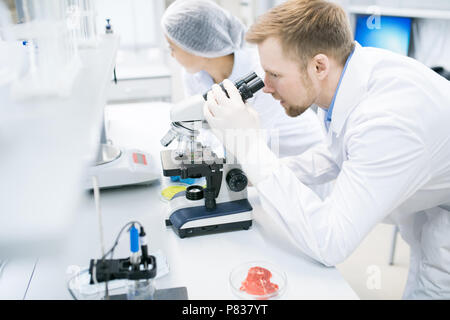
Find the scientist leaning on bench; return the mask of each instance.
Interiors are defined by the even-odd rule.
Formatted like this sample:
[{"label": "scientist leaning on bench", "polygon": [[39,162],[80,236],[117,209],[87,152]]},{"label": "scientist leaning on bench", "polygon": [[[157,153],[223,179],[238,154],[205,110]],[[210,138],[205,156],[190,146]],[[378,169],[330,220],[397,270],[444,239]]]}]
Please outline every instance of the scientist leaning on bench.
[{"label": "scientist leaning on bench", "polygon": [[[246,28],[240,20],[218,5],[210,0],[177,0],[168,7],[161,20],[161,25],[173,56],[183,68],[183,82],[187,96],[202,94],[211,88],[214,83],[219,83],[227,78],[234,81],[251,72],[255,72],[260,75],[264,73],[260,65],[257,49],[247,47],[244,40]],[[269,95],[259,91],[249,100],[259,115],[261,128],[271,131],[276,128],[278,135],[279,156],[284,157],[302,153],[312,146],[323,141],[324,136],[316,115],[311,109],[300,117],[295,119],[287,117],[279,106],[278,102]],[[216,145],[211,137],[215,137],[207,130],[200,130],[201,134],[200,139],[205,138],[206,144],[214,148]],[[319,192],[323,193],[328,190],[324,186]],[[273,145],[269,138],[268,145]]]},{"label": "scientist leaning on bench", "polygon": [[[407,299],[450,299],[450,139],[450,82],[415,60],[377,48],[363,48],[353,40],[348,20],[342,8],[335,4],[319,0],[298,0],[285,2],[261,16],[246,35],[247,42],[257,43],[261,62],[266,74],[264,91],[279,100],[289,116],[296,117],[314,104],[319,106],[319,116],[327,133],[326,143],[298,156],[278,160],[264,143],[256,138],[248,144],[247,152],[235,155],[258,192],[271,225],[282,227],[284,235],[302,252],[328,266],[333,266],[345,260],[379,222],[390,222],[398,225],[402,236],[411,247],[410,268],[403,297]],[[228,129],[259,129],[258,116],[251,106],[243,104],[236,89],[227,79],[224,84],[229,93],[229,99],[216,84],[209,93],[204,108],[204,114],[214,132],[222,141],[227,149],[231,149],[230,142],[222,138]],[[310,189],[311,185],[325,182],[336,178],[332,193],[323,201]],[[250,164],[258,158],[258,166]]]}]

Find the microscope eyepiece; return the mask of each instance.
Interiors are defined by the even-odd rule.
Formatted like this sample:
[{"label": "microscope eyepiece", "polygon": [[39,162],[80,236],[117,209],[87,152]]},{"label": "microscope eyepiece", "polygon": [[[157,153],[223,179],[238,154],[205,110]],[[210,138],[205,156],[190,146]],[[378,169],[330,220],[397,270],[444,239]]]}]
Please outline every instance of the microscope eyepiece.
[{"label": "microscope eyepiece", "polygon": [[[252,97],[254,93],[255,93],[259,90],[264,87],[264,82],[259,78],[255,72],[251,72],[251,73],[241,78],[234,82],[235,86],[239,91],[244,102],[248,99]],[[222,83],[219,84],[228,97],[229,97]],[[202,96],[206,100],[207,98],[207,92]]]},{"label": "microscope eyepiece", "polygon": [[255,93],[261,89],[265,86],[263,80],[258,77],[251,82],[247,84],[252,93]]},{"label": "microscope eyepiece", "polygon": [[253,80],[258,77],[256,73],[254,72],[253,72],[249,74],[240,79],[239,79],[235,82],[235,86],[238,88],[245,83],[247,84],[251,82]]},{"label": "microscope eyepiece", "polygon": [[255,77],[251,82],[242,84],[238,89],[244,102],[248,99],[253,97],[254,93],[255,93],[259,90],[264,87],[264,83],[259,77]]},{"label": "microscope eyepiece", "polygon": [[[195,137],[197,131],[191,128],[191,124],[195,124],[198,121],[203,120],[203,111],[202,107],[207,98],[207,92],[202,95],[203,99],[198,95],[193,96],[183,101],[181,105],[177,105],[175,115],[172,116],[173,108],[171,112],[172,127],[160,141],[163,146],[166,147],[174,140],[181,135],[192,137]],[[264,81],[254,72],[252,72],[234,82],[235,87],[237,88],[244,102],[250,98],[252,98],[257,91],[264,87]],[[229,96],[222,83],[220,83],[221,88],[225,93],[228,98]],[[186,124],[190,124],[187,127]]]}]

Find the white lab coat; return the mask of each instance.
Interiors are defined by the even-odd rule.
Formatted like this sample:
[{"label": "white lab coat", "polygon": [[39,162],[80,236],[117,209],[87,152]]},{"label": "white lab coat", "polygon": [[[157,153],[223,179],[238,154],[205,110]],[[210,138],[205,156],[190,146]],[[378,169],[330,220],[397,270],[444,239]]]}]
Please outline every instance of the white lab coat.
[{"label": "white lab coat", "polygon": [[[313,110],[309,110],[300,116],[295,118],[289,117],[285,112],[283,106],[269,94],[265,94],[261,89],[248,101],[257,111],[260,117],[261,127],[269,131],[269,137],[274,138],[278,133],[278,139],[267,139],[268,145],[273,147],[275,153],[279,145],[279,157],[302,154],[302,153],[313,146],[324,141],[324,134],[319,122],[316,114]],[[264,72],[260,66],[258,53],[255,48],[246,48],[234,52],[234,65],[229,80],[234,81],[254,71],[264,80]],[[186,97],[197,94],[202,94],[208,91],[214,83],[212,78],[206,71],[201,71],[195,74],[190,74],[184,71],[183,76]],[[216,138],[209,137],[209,142]]]},{"label": "white lab coat", "polygon": [[[328,266],[333,266],[345,260],[380,221],[398,224],[402,236],[411,247],[409,275],[403,297],[407,299],[436,298],[450,298],[450,82],[415,60],[375,48],[363,48],[356,43],[356,49],[348,65],[337,93],[330,126],[325,144],[309,150],[301,155],[277,160],[261,142],[253,147],[249,154],[258,152],[258,159],[265,159],[257,170],[252,165],[243,165],[244,170],[258,191],[265,212],[255,215],[258,222],[270,230],[275,230],[303,253]],[[336,178],[334,187],[326,200],[321,200],[310,188],[313,184],[325,182]],[[324,119],[326,111],[319,109],[318,117]]]}]

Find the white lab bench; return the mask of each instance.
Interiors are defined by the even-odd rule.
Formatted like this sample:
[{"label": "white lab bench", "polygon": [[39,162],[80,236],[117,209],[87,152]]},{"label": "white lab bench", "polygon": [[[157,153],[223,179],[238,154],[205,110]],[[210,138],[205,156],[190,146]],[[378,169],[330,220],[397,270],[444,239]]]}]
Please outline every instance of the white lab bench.
[{"label": "white lab bench", "polygon": [[36,270],[39,252],[50,252],[60,247],[57,242],[74,217],[74,211],[84,193],[79,187],[80,177],[88,160],[94,159],[100,137],[100,131],[106,99],[106,89],[110,81],[119,42],[119,38],[114,35],[99,36],[98,46],[79,50],[81,67],[75,78],[69,95],[36,96],[14,99],[8,87],[2,87],[0,94],[0,119],[2,154],[0,165],[0,253],[0,259],[10,258],[0,274],[0,299],[22,299]]},{"label": "white lab bench", "polygon": [[[161,250],[168,262],[170,270],[168,274],[156,280],[155,284],[158,289],[185,286],[188,292],[189,299],[235,299],[229,285],[229,274],[234,267],[246,261],[264,260],[275,264],[287,274],[287,289],[282,298],[287,299],[358,299],[358,297],[341,275],[336,268],[325,267],[290,251],[280,246],[255,223],[249,231],[245,230],[180,239],[171,229],[165,226],[166,204],[160,198],[161,183],[157,182],[149,186],[137,186],[101,191],[101,207],[103,219],[106,250],[110,248],[123,225],[132,220],[137,220],[144,225],[148,239],[150,252]],[[37,260],[30,260],[29,265],[36,263],[33,274],[27,273],[30,280],[26,294],[16,292],[14,299],[24,295],[26,299],[72,299],[66,288],[67,270],[69,266],[87,267],[91,258],[97,258],[101,256],[98,220],[95,210],[93,195],[86,193],[76,213],[77,217],[68,234],[66,243],[61,244],[62,251],[57,255],[42,257]],[[138,148],[151,154],[156,166],[160,167],[159,158],[159,140],[169,127],[168,117],[169,105],[164,103],[143,103],[132,105],[109,105],[106,111],[107,127],[109,136],[117,146]],[[129,253],[129,242],[128,235],[124,234],[115,252],[115,258],[126,258]],[[262,210],[255,189],[249,187],[249,198],[255,212]],[[5,269],[4,277],[9,275]]]}]

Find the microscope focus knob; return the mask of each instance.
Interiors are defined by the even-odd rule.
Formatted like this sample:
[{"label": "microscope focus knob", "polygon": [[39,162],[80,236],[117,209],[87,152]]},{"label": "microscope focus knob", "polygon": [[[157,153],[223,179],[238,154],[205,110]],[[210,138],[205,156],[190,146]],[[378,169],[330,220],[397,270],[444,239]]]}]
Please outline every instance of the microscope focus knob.
[{"label": "microscope focus knob", "polygon": [[233,169],[228,172],[226,177],[226,181],[230,189],[235,192],[239,192],[244,190],[247,186],[248,182],[248,180],[245,174],[242,170],[238,169]]}]

